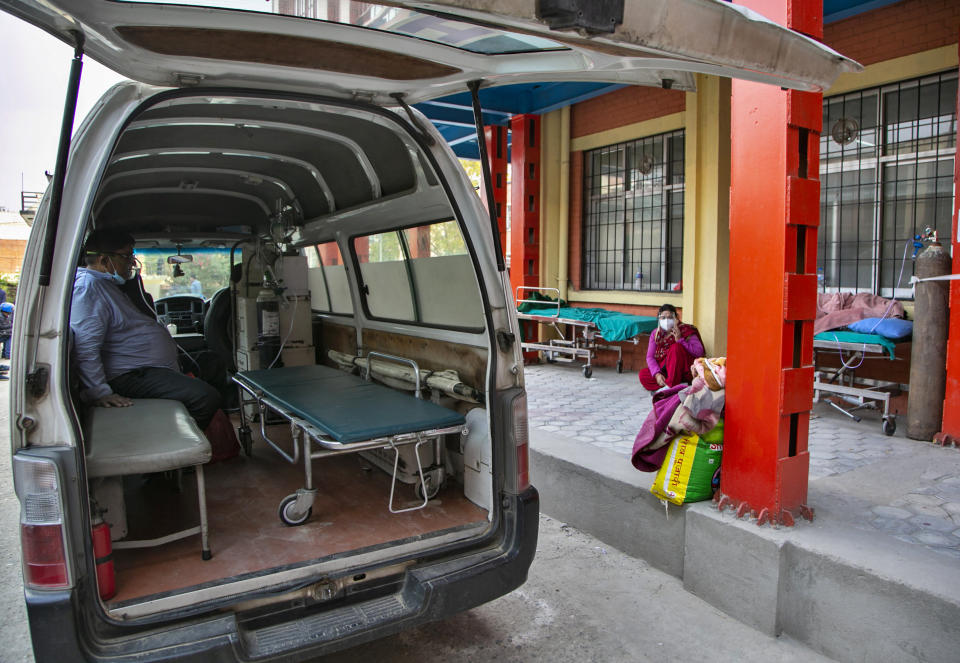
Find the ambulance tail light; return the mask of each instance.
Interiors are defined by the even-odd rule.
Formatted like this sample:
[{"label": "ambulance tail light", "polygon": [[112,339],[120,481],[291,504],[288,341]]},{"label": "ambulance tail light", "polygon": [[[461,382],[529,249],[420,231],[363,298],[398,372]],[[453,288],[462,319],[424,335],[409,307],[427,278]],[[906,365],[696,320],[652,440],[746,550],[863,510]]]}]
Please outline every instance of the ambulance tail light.
[{"label": "ambulance tail light", "polygon": [[70,586],[70,576],[68,568],[63,523],[63,509],[57,469],[55,464],[49,460],[16,454],[13,460],[13,469],[15,489],[21,505],[20,527],[23,563],[24,584],[33,589],[62,589]]},{"label": "ambulance tail light", "polygon": [[529,441],[527,399],[524,392],[513,399],[512,406],[513,435],[516,453],[516,490],[518,494],[530,487],[529,466]]}]

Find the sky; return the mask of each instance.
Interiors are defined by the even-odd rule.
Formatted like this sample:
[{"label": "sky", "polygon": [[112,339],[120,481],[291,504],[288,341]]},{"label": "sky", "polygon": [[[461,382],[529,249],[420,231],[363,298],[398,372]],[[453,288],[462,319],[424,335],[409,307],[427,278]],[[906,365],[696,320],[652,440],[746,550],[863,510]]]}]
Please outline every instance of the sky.
[{"label": "sky", "polygon": [[[66,89],[73,49],[43,31],[0,11],[0,96],[0,206],[10,211],[20,211],[21,174],[24,191],[44,191],[47,185],[44,170],[54,171]],[[124,78],[85,57],[74,128],[78,129],[83,118],[105,91]]]},{"label": "sky", "polygon": [[[40,29],[0,11],[0,137],[0,208],[16,212],[21,207],[20,190],[41,192],[46,189],[47,181],[43,171],[54,171],[63,108],[73,49]],[[96,102],[110,87],[125,78],[85,56],[73,130],[79,129],[83,119]],[[223,5],[263,11],[271,6],[263,0],[199,0],[198,4],[213,6]],[[197,2],[197,0],[167,0],[174,2]]]}]

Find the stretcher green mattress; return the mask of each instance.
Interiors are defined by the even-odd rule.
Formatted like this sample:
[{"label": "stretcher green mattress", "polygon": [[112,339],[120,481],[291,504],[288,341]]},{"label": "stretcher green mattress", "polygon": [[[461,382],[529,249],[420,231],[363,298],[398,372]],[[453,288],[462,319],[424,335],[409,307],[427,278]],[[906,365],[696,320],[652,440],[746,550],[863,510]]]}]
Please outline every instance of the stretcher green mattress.
[{"label": "stretcher green mattress", "polygon": [[238,382],[269,399],[284,409],[314,426],[338,442],[349,443],[406,433],[463,425],[466,419],[459,413],[413,396],[326,366],[314,365],[239,372],[235,377]]},{"label": "stretcher green mattress", "polygon": [[814,341],[865,344],[873,344],[882,346],[889,355],[890,359],[895,358],[895,342],[877,334],[872,334],[844,331],[825,331],[814,336]]},{"label": "stretcher green mattress", "polygon": [[658,322],[656,317],[627,314],[600,308],[554,307],[533,305],[524,310],[518,309],[521,313],[548,318],[565,319],[592,322],[606,341],[613,342],[626,341],[640,334],[649,333],[657,327]]}]

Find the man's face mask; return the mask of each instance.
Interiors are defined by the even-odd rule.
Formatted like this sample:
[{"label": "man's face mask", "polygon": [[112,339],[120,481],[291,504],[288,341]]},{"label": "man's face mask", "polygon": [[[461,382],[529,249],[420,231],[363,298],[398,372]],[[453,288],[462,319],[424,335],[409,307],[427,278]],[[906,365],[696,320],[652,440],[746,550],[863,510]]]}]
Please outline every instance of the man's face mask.
[{"label": "man's face mask", "polygon": [[[110,256],[110,260],[113,271],[108,273],[116,284],[122,285],[134,277],[137,273],[136,262],[131,258],[117,254]],[[118,271],[118,264],[120,268]]]},{"label": "man's face mask", "polygon": [[670,331],[674,328],[676,321],[672,318],[661,318],[659,321],[659,325],[662,330],[666,332]]}]

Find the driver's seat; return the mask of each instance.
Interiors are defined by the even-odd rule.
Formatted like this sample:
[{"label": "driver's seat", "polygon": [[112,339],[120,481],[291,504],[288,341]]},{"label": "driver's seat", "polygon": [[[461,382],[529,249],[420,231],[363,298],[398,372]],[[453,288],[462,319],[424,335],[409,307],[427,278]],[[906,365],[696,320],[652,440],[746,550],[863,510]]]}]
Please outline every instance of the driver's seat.
[{"label": "driver's seat", "polygon": [[224,360],[227,370],[232,373],[236,371],[235,361],[231,339],[233,335],[231,315],[231,293],[229,287],[222,287],[211,297],[204,321],[203,328],[204,338],[207,350],[212,351]]}]

